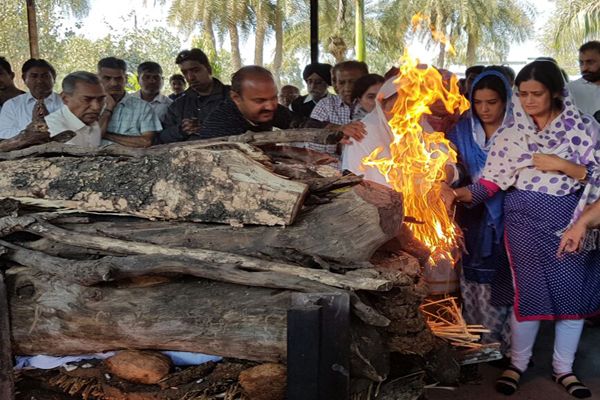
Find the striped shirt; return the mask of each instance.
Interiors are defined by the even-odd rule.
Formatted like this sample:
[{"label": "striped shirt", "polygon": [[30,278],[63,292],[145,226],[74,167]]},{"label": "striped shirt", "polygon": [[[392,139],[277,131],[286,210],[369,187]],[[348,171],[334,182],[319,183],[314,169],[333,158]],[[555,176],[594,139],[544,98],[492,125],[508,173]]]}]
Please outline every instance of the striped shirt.
[{"label": "striped shirt", "polygon": [[[115,107],[107,128],[108,132],[131,136],[140,136],[146,132],[159,132],[162,128],[161,123],[149,103],[139,98],[127,93]],[[103,140],[103,144],[111,144],[114,142],[107,140]]]}]

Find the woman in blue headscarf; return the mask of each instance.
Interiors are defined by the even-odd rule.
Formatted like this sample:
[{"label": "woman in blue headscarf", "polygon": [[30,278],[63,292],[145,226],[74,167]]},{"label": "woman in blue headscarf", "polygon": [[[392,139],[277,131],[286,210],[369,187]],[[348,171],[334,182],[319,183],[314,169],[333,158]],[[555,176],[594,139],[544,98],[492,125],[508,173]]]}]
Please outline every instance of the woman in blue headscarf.
[{"label": "woman in blue headscarf", "polygon": [[[510,336],[509,327],[510,313],[513,300],[513,291],[508,259],[503,242],[503,220],[502,216],[504,192],[499,193],[473,208],[459,203],[457,211],[457,220],[464,233],[465,249],[462,259],[461,290],[463,301],[463,314],[467,323],[483,325],[490,329],[491,333],[482,335],[483,343],[500,342],[503,354],[508,353]],[[508,109],[511,105],[511,88],[506,76],[495,70],[490,70],[480,74],[473,82],[469,96],[471,108],[447,137],[455,145],[464,174],[459,186],[477,182],[481,176],[490,149],[498,130],[511,114]]]}]

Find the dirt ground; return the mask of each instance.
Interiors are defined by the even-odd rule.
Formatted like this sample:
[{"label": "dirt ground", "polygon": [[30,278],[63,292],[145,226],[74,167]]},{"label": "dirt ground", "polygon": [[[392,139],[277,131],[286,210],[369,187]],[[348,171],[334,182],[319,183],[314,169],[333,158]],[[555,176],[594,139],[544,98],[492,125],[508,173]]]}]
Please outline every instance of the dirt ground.
[{"label": "dirt ground", "polygon": [[[505,396],[496,392],[494,388],[494,382],[502,370],[486,364],[480,364],[479,372],[481,376],[480,381],[462,385],[452,390],[441,388],[426,389],[426,400],[491,400],[500,399],[523,400],[559,400],[576,399],[571,396],[560,386],[551,380],[551,363],[554,335],[554,325],[550,322],[543,322],[538,337],[534,352],[534,365],[527,370],[522,379],[519,391],[511,396]],[[576,375],[592,390],[592,398],[600,400],[600,327],[585,327],[574,367]]]}]

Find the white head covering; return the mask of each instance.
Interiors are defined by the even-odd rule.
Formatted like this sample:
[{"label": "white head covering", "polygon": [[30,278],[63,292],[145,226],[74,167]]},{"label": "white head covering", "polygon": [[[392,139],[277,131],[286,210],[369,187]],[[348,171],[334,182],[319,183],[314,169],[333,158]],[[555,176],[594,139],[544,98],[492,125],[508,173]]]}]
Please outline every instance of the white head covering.
[{"label": "white head covering", "polygon": [[351,144],[344,146],[342,158],[342,169],[346,169],[358,175],[364,175],[365,179],[389,186],[385,178],[376,167],[362,165],[362,159],[370,154],[377,148],[383,148],[379,156],[390,157],[390,153],[389,146],[393,139],[393,134],[381,105],[381,101],[390,97],[398,92],[399,82],[396,82],[398,77],[392,77],[385,82],[377,93],[377,98],[375,109],[365,116],[361,121],[365,124],[366,134],[365,138],[361,142],[351,139]]},{"label": "white head covering", "polygon": [[585,205],[595,201],[600,197],[600,154],[599,129],[598,124],[592,117],[580,114],[573,102],[568,90],[564,89],[562,98],[564,109],[544,130],[538,132],[532,119],[523,109],[517,93],[513,94],[514,117],[513,121],[499,130],[489,154],[483,174],[483,179],[494,182],[503,190],[513,187],[523,190],[534,191],[557,196],[564,196],[580,190],[584,185],[580,182],[562,173],[539,171],[533,165],[533,154],[538,153],[555,155],[578,164],[587,166],[590,173],[589,180],[575,212],[574,218],[578,217]]}]

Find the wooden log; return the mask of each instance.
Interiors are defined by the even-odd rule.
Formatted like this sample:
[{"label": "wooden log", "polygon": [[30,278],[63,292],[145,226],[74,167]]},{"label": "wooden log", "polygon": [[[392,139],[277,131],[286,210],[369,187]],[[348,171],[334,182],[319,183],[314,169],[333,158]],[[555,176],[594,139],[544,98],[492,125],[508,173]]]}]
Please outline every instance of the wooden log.
[{"label": "wooden log", "polygon": [[388,280],[362,276],[358,277],[353,277],[321,270],[312,269],[230,253],[208,250],[179,247],[168,247],[139,242],[128,241],[74,232],[59,228],[44,222],[37,222],[25,226],[23,230],[33,233],[61,242],[77,246],[125,254],[140,254],[175,257],[186,257],[193,260],[208,262],[218,265],[237,265],[241,268],[251,271],[266,271],[280,273],[307,279],[327,285],[344,289],[359,290],[385,291],[391,289],[392,285]]},{"label": "wooden log", "polygon": [[[317,264],[323,261],[350,264],[368,261],[379,247],[396,236],[402,222],[402,195],[384,186],[365,181],[347,190],[328,203],[302,211],[293,225],[282,228],[274,227],[246,226],[242,229],[228,226],[193,223],[177,223],[162,221],[128,220],[118,219],[87,224],[71,224],[63,225],[70,230],[126,240],[144,241],[171,247],[201,248],[250,255],[267,255],[276,259],[287,258],[283,251],[289,251],[296,255],[309,255]],[[50,252],[51,243],[39,243],[37,249]]]},{"label": "wooden log", "polygon": [[5,283],[4,272],[0,271],[0,398],[9,400],[14,399],[15,391],[14,387],[13,364],[12,354],[11,331],[9,316],[8,296]]},{"label": "wooden log", "polygon": [[[153,287],[150,291],[146,288],[85,287],[68,283],[56,278],[27,268],[10,268],[7,273],[7,284],[10,300],[14,353],[19,355],[30,354],[42,354],[57,355],[91,353],[121,349],[149,349],[190,351],[251,360],[281,362],[286,360],[286,315],[291,303],[292,292],[250,287],[203,280],[173,282]],[[361,366],[351,372],[361,377]],[[375,359],[380,354],[370,354]]]},{"label": "wooden log", "polygon": [[[109,256],[95,260],[72,260],[48,255],[42,252],[34,251],[2,241],[0,245],[7,251],[2,257],[20,264],[57,277],[64,281],[85,286],[91,286],[98,283],[116,280],[140,278],[155,274],[182,274],[224,282],[260,287],[292,290],[306,292],[335,292],[343,293],[344,291],[311,280],[277,272],[248,271],[236,264],[226,265],[217,265],[213,263],[182,257],[146,256]],[[389,325],[390,320],[365,303],[354,293],[349,293],[354,314],[366,324],[384,327]]]},{"label": "wooden log", "polygon": [[236,150],[213,150],[190,147],[181,147],[133,158],[95,157],[74,158],[70,157],[22,159],[0,162],[3,173],[0,177],[0,192],[4,198],[13,198],[28,204],[85,211],[124,214],[154,219],[179,220],[227,223],[235,224],[286,225],[293,223],[308,190],[305,184],[284,179],[272,174],[259,163]]},{"label": "wooden log", "polygon": [[306,142],[329,144],[337,143],[342,137],[343,133],[319,129],[300,129],[296,130],[290,130],[267,132],[248,132],[244,134],[196,141],[180,142],[156,146],[149,148],[133,148],[117,145],[113,145],[96,148],[79,147],[60,143],[70,140],[73,136],[58,135],[52,138],[53,142],[47,143],[49,139],[47,132],[43,135],[28,133],[29,138],[25,137],[20,137],[17,144],[11,139],[0,142],[0,160],[12,160],[26,157],[50,154],[58,154],[84,157],[104,155],[111,156],[142,157],[149,154],[160,153],[169,150],[184,148],[231,149],[238,149],[248,154],[258,155],[262,152],[256,150],[250,151],[251,145],[265,146],[273,143]]}]

